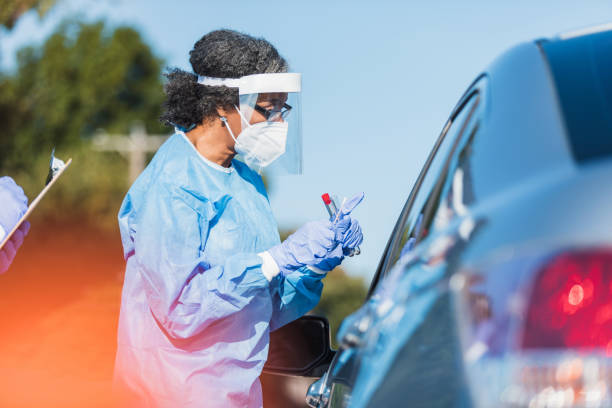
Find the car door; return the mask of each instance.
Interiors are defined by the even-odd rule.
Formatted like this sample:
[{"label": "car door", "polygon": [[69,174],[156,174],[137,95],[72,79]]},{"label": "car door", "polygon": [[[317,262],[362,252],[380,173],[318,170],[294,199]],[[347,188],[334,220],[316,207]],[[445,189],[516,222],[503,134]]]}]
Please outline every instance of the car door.
[{"label": "car door", "polygon": [[[341,347],[325,376],[315,388],[321,393],[320,406],[348,406],[350,401],[358,406],[377,394],[373,391],[385,375],[385,369],[379,370],[384,359],[377,360],[381,347],[399,347],[393,340],[389,341],[390,333],[384,333],[385,323],[389,325],[388,316],[393,309],[397,312],[405,303],[400,299],[407,294],[398,289],[404,270],[411,268],[416,277],[411,284],[427,285],[433,269],[440,269],[442,263],[437,261],[432,269],[432,259],[442,256],[452,240],[443,240],[443,234],[432,240],[427,238],[447,228],[453,220],[465,214],[460,202],[468,197],[461,181],[465,175],[461,169],[457,174],[456,159],[460,150],[476,131],[477,127],[475,123],[476,112],[481,110],[485,78],[480,76],[464,95],[446,123],[412,190],[390,238],[371,286],[367,303],[353,315],[346,319],[339,334]],[[423,241],[429,241],[426,246],[436,251],[417,255],[424,248]],[[433,249],[431,241],[435,241],[438,247]]]}]

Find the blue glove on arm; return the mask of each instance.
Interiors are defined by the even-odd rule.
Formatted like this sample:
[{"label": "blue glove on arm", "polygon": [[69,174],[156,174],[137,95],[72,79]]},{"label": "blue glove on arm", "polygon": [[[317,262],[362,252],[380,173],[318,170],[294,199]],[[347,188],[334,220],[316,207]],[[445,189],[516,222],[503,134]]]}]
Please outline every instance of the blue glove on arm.
[{"label": "blue glove on arm", "polygon": [[[13,228],[26,211],[28,200],[24,193],[22,188],[17,185],[11,177],[0,177],[0,243]],[[0,273],[5,273],[16,255],[17,250],[21,245],[25,236],[29,230],[30,224],[25,221],[0,251]]]},{"label": "blue glove on arm", "polygon": [[286,275],[304,266],[317,264],[339,245],[337,239],[341,238],[341,236],[336,237],[336,232],[333,228],[332,222],[328,220],[320,220],[306,223],[294,233],[288,237],[280,244],[269,249],[268,252],[274,260],[283,274]]},{"label": "blue glove on arm", "polygon": [[26,213],[28,200],[24,193],[22,188],[17,185],[11,177],[0,177],[0,226],[5,232],[0,231],[0,238],[2,238],[11,231],[20,218]]},{"label": "blue glove on arm", "polygon": [[16,255],[17,251],[22,244],[29,230],[30,226],[29,222],[25,221],[15,232],[12,236],[0,250],[0,274],[6,272]]}]

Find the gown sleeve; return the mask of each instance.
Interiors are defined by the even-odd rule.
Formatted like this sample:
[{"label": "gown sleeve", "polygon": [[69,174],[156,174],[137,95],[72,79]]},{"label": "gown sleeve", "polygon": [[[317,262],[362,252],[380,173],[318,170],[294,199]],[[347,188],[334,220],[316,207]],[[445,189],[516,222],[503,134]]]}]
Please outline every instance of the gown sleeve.
[{"label": "gown sleeve", "polygon": [[[157,185],[149,193],[147,199],[138,212],[129,211],[129,196],[120,212],[120,228],[130,228],[129,235],[133,239],[132,252],[124,254],[129,262],[134,262],[142,279],[148,305],[158,323],[171,338],[184,339],[199,334],[214,322],[232,316],[248,307],[254,298],[270,297],[269,283],[261,271],[262,259],[255,253],[237,253],[226,258],[224,264],[210,266],[202,257],[201,253],[205,244],[209,229],[214,220],[194,207],[200,203],[183,190]],[[133,219],[124,219],[121,214],[132,214]]]},{"label": "gown sleeve", "polygon": [[313,271],[307,267],[303,267],[293,273],[286,276],[280,274],[275,278],[278,285],[272,293],[273,311],[270,326],[271,332],[283,326],[304,315],[315,307],[319,302],[323,286],[321,280],[327,275],[323,273],[318,273]]}]

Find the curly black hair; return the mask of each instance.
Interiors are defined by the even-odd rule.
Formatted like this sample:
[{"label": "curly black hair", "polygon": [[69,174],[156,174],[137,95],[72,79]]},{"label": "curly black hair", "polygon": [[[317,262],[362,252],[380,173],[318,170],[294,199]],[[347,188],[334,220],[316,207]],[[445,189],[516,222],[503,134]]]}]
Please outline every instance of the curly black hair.
[{"label": "curly black hair", "polygon": [[164,87],[166,98],[160,119],[162,123],[187,129],[204,121],[211,121],[218,117],[217,109],[222,108],[228,110],[238,103],[238,89],[221,86],[207,86],[196,83],[198,75],[222,78],[238,78],[249,74],[287,72],[288,66],[286,61],[270,43],[262,38],[256,38],[233,30],[223,29],[210,32],[197,41],[190,53],[190,61],[194,74],[176,68],[170,69],[165,75],[167,82]]}]

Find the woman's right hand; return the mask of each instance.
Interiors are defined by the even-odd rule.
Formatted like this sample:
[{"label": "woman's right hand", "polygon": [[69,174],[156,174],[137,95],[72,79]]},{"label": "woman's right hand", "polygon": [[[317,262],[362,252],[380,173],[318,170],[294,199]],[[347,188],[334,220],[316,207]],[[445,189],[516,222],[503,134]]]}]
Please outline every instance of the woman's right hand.
[{"label": "woman's right hand", "polygon": [[336,239],[336,232],[331,221],[327,220],[319,220],[306,223],[295,232],[285,239],[282,243],[271,248],[268,251],[280,269],[280,272],[286,275],[304,266],[318,264],[339,245]]}]

